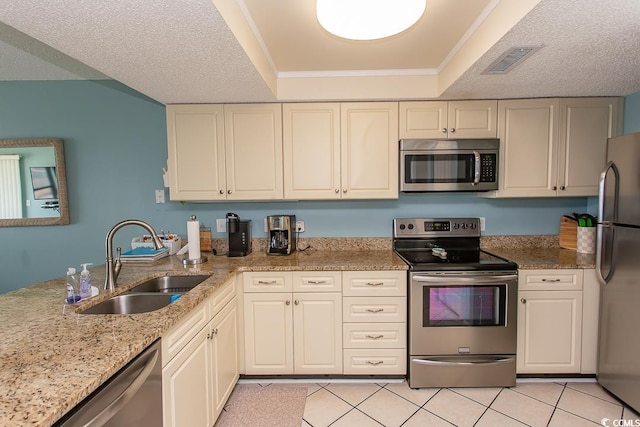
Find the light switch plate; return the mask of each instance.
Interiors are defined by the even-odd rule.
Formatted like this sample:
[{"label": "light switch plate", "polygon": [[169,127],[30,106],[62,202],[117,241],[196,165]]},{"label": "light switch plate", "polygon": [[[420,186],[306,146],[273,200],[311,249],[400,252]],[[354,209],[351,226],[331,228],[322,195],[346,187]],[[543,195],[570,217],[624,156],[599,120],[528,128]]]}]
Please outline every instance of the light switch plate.
[{"label": "light switch plate", "polygon": [[485,231],[486,222],[486,218],[484,217],[479,217],[480,223],[480,231]]},{"label": "light switch plate", "polygon": [[222,218],[224,219],[216,219],[216,232],[221,233],[227,232],[225,231],[227,230],[226,223],[226,219]]},{"label": "light switch plate", "polygon": [[155,190],[155,200],[157,204],[161,204],[165,203],[165,193],[164,189],[159,189]]}]

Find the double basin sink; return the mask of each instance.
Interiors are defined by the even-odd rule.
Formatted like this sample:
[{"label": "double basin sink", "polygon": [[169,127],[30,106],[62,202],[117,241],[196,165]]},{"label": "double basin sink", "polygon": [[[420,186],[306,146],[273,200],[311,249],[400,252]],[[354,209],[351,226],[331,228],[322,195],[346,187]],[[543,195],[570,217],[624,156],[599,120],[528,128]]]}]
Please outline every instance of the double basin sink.
[{"label": "double basin sink", "polygon": [[122,294],[110,298],[81,312],[81,314],[134,314],[155,311],[168,305],[177,299],[182,295],[195,287],[210,277],[209,275],[168,275],[161,277],[150,279],[136,286]]}]

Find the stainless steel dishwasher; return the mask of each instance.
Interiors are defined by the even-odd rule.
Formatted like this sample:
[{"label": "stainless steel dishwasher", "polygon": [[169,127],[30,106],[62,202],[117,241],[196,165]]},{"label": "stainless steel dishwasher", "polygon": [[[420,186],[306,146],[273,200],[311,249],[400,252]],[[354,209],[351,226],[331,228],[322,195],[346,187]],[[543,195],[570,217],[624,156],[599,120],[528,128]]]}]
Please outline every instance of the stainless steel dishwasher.
[{"label": "stainless steel dishwasher", "polygon": [[59,427],[82,426],[90,427],[107,426],[117,427],[126,426],[155,426],[162,427],[163,420],[162,397],[162,367],[160,338],[133,360],[54,425]]}]

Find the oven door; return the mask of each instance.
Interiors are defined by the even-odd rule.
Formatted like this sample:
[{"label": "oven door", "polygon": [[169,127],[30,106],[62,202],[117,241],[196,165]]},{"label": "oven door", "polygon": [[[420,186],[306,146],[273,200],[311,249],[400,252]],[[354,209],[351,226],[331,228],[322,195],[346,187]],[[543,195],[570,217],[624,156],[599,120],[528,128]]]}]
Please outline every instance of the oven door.
[{"label": "oven door", "polygon": [[401,186],[400,190],[404,192],[439,191],[479,191],[496,190],[498,187],[496,169],[497,171],[497,153],[483,150],[439,150],[427,151],[413,150],[401,152],[400,177]]},{"label": "oven door", "polygon": [[428,355],[477,355],[516,354],[517,284],[517,272],[495,272],[475,271],[471,272],[410,272],[410,308],[409,322],[410,333],[409,352],[411,356]]}]

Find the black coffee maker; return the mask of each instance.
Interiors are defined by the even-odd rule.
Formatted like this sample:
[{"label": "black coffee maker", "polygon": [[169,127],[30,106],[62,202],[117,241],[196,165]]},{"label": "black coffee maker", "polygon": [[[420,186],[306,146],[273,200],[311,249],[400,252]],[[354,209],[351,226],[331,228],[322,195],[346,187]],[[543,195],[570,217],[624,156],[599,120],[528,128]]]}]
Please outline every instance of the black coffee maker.
[{"label": "black coffee maker", "polygon": [[251,238],[251,220],[241,220],[237,214],[233,213],[227,213],[226,218],[227,222],[228,242],[229,250],[227,254],[230,257],[240,257],[248,255],[251,251],[252,247]]}]

